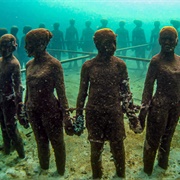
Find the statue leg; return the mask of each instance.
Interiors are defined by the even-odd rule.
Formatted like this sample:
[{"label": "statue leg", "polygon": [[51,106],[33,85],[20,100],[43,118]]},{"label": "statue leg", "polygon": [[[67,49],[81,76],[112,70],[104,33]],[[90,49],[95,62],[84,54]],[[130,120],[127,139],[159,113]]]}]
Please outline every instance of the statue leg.
[{"label": "statue leg", "polygon": [[168,160],[170,151],[170,147],[173,135],[175,131],[175,129],[177,125],[179,117],[178,114],[178,109],[176,108],[174,108],[170,111],[164,134],[162,137],[160,144],[158,156],[158,164],[161,168],[166,169],[168,168]]},{"label": "statue leg", "polygon": [[144,145],[143,159],[144,165],[144,172],[148,174],[149,175],[153,174],[152,173],[155,159],[157,150],[160,144],[160,142],[162,135],[163,135],[167,120],[168,116],[167,111],[162,108],[158,108],[154,106],[150,109],[149,114],[147,119],[146,138]]},{"label": "statue leg", "polygon": [[[20,158],[24,158],[25,156],[23,141],[17,127],[17,123],[15,118],[14,117],[16,112],[16,108],[14,102],[15,101],[9,101],[5,103],[7,104],[6,105],[3,111],[4,111],[4,120],[6,128],[7,133],[13,144],[13,145],[17,152]],[[8,150],[9,148],[9,141],[8,143]],[[7,143],[7,138],[6,141]]]},{"label": "statue leg", "polygon": [[[51,126],[48,127],[48,135],[51,142],[52,146],[54,150],[55,159],[56,163],[57,171],[59,174],[63,176],[65,171],[66,156],[65,145],[63,132],[63,128],[62,125],[60,126],[56,124],[53,129],[50,129]],[[59,119],[58,120],[59,122]]]},{"label": "statue leg", "polygon": [[144,144],[143,158],[144,168],[144,172],[150,176],[152,173],[155,159],[156,153],[158,146],[158,142],[156,143],[152,143],[147,140],[147,137]]},{"label": "statue leg", "polygon": [[102,170],[102,154],[104,143],[93,142],[89,142],[91,143],[91,159],[92,175],[93,179],[101,179],[102,177],[102,173],[103,175]]},{"label": "statue leg", "polygon": [[49,169],[49,161],[50,155],[49,144],[49,140],[45,129],[42,123],[41,115],[39,113],[33,112],[28,112],[29,120],[34,133],[37,145],[38,152],[38,156],[40,165],[41,168],[45,170]]},{"label": "statue leg", "polygon": [[125,155],[124,144],[123,139],[122,141],[112,142],[110,142],[111,151],[114,159],[114,163],[116,168],[116,173],[118,177],[126,178],[125,177]]},{"label": "statue leg", "polygon": [[66,158],[65,145],[64,140],[61,140],[58,144],[54,145],[52,145],[54,150],[55,158],[56,163],[57,171],[60,175],[64,175],[65,169]]},{"label": "statue leg", "polygon": [[3,144],[3,150],[5,155],[9,155],[10,153],[11,144],[11,140],[7,132],[6,127],[3,116],[2,111],[0,113],[0,121],[2,134]]}]

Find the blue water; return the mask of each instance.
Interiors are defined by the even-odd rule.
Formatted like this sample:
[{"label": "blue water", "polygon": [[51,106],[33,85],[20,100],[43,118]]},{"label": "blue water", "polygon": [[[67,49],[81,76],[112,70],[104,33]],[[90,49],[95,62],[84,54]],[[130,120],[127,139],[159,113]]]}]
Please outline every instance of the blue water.
[{"label": "blue water", "polygon": [[86,20],[92,20],[92,28],[95,29],[100,25],[100,19],[105,18],[109,20],[108,26],[114,30],[118,28],[118,22],[122,20],[126,21],[126,28],[131,31],[134,27],[133,20],[135,19],[139,19],[143,21],[143,27],[145,30],[148,39],[155,20],[159,20],[161,22],[161,26],[170,25],[170,20],[173,19],[179,20],[179,12],[180,2],[177,0],[156,0],[158,1],[152,0],[147,1],[145,0],[126,0],[128,1],[120,0],[66,0],[0,0],[0,10],[1,14],[0,27],[5,27],[9,29],[12,25],[16,25],[20,28],[18,35],[21,36],[22,32],[21,30],[24,25],[29,25],[33,27],[33,28],[37,28],[41,22],[45,23],[46,27],[51,30],[53,22],[59,22],[61,27],[61,31],[65,31],[65,30],[69,24],[69,19],[74,18],[76,21],[76,26],[81,34],[84,24]]}]

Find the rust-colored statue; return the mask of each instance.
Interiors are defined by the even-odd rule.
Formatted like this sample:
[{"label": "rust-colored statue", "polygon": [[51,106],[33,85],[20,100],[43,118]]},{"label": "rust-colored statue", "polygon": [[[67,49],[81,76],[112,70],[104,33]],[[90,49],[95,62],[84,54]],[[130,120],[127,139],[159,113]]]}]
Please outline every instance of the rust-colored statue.
[{"label": "rust-colored statue", "polygon": [[[19,108],[22,103],[22,89],[21,79],[20,64],[19,62],[13,54],[15,50],[17,45],[16,43],[16,39],[13,35],[9,34],[6,34],[0,37],[0,53],[2,56],[0,59],[0,123],[2,132],[4,153],[8,155],[9,154],[10,154],[11,145],[12,143],[17,152],[20,158],[24,158],[25,156],[22,138],[21,137],[17,127],[17,124],[15,116],[19,116],[19,113],[21,113],[20,108]],[[24,125],[21,121],[19,122],[23,125]]]},{"label": "rust-colored statue", "polygon": [[[45,170],[49,169],[49,158],[50,154],[49,147],[49,143],[50,141],[54,150],[55,158],[57,168],[57,172],[61,175],[63,175],[65,170],[65,157],[66,159],[65,147],[63,131],[63,121],[66,123],[69,119],[69,114],[67,110],[69,108],[65,92],[65,87],[64,82],[63,71],[61,63],[56,59],[49,54],[46,50],[47,45],[52,37],[52,33],[45,29],[41,28],[29,31],[27,34],[25,40],[26,44],[25,47],[29,56],[35,57],[26,64],[26,93],[25,102],[28,119],[31,125],[36,139],[38,150],[38,155],[41,168]],[[58,99],[55,96],[54,91],[56,91]]]},{"label": "rust-colored statue", "polygon": [[110,143],[111,151],[113,155],[116,168],[116,172],[118,177],[125,177],[125,152],[124,147],[125,131],[123,117],[123,112],[127,113],[130,121],[130,127],[136,132],[138,132],[139,128],[137,119],[134,112],[135,108],[132,101],[132,95],[129,88],[128,75],[126,65],[122,60],[114,56],[113,56],[116,49],[116,36],[113,31],[107,28],[97,30],[94,36],[94,41],[98,51],[98,55],[94,58],[85,62],[82,67],[81,74],[80,88],[77,100],[77,110],[76,115],[78,119],[79,116],[83,116],[82,108],[84,107],[86,98],[88,94],[88,100],[86,106],[86,125],[88,132],[88,138],[91,144],[91,162],[93,177],[93,179],[97,179],[102,177],[102,163],[101,156],[103,149],[103,145],[107,139]]},{"label": "rust-colored statue", "polygon": [[[180,57],[174,53],[175,48],[178,42],[177,32],[176,29],[170,26],[166,26],[161,29],[159,36],[159,43],[161,47],[160,53],[154,56],[151,61],[148,70],[145,83],[142,99],[142,108],[139,117],[142,127],[146,126],[145,125],[145,119],[148,112],[147,121],[146,134],[146,138],[144,146],[144,153],[143,157],[144,165],[144,172],[150,175],[152,174],[154,162],[157,150],[158,150],[158,164],[162,169],[167,169],[168,165],[168,159],[170,150],[170,146],[171,142],[180,114]],[[157,86],[153,96],[153,88],[156,80]]]}]

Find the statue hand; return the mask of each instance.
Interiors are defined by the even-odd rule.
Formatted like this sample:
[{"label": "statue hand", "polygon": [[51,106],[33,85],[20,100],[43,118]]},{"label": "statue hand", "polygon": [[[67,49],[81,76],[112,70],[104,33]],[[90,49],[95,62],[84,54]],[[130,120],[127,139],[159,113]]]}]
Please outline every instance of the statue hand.
[{"label": "statue hand", "polygon": [[25,128],[27,128],[25,129],[29,128],[29,123],[27,117],[25,105],[23,103],[19,103],[17,107],[17,119],[18,119],[20,124]]},{"label": "statue hand", "polygon": [[72,136],[74,135],[73,119],[68,115],[67,114],[64,118],[64,125],[65,131],[67,135]]},{"label": "statue hand", "polygon": [[130,120],[129,125],[130,129],[135,133],[138,134],[143,132],[143,129],[141,125],[139,120],[137,118],[133,119],[133,120],[134,121]]}]

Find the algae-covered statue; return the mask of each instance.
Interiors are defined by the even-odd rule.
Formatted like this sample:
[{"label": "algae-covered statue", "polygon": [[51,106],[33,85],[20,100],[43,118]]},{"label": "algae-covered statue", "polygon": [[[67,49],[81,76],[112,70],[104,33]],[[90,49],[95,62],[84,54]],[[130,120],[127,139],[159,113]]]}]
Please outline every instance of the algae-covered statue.
[{"label": "algae-covered statue", "polygon": [[[150,63],[146,77],[144,89],[142,97],[142,108],[140,112],[139,118],[143,129],[145,125],[145,119],[147,115],[146,137],[144,147],[143,162],[144,160],[144,172],[150,175],[152,174],[154,162],[157,150],[158,150],[158,164],[161,168],[166,169],[168,168],[168,159],[170,150],[170,146],[171,142],[178,120],[180,116],[180,57],[174,53],[175,48],[178,42],[178,38],[176,29],[170,26],[166,26],[161,29],[159,36],[159,42],[161,49],[160,53],[154,56],[150,62]],[[156,81],[157,86],[154,95],[153,93],[153,89]]]},{"label": "algae-covered statue", "polygon": [[[28,32],[25,38],[25,47],[29,57],[35,57],[26,64],[26,90],[25,103],[28,119],[31,125],[36,139],[38,151],[38,155],[41,168],[45,170],[49,169],[49,160],[50,154],[49,143],[51,142],[52,146],[54,150],[55,158],[57,168],[57,172],[61,175],[63,175],[65,171],[65,162],[66,158],[64,137],[63,132],[63,121],[66,125],[69,121],[68,102],[66,97],[65,88],[62,65],[58,60],[49,54],[46,50],[47,45],[52,37],[52,33],[46,29],[42,28],[38,28]],[[54,93],[56,90],[57,98]]]},{"label": "algae-covered statue", "polygon": [[[0,37],[0,53],[2,57],[0,59],[0,121],[2,133],[3,141],[3,146],[4,152],[6,155],[10,154],[11,146],[12,145],[13,145],[17,152],[20,158],[24,158],[25,156],[24,148],[22,139],[17,127],[17,124],[16,117],[20,115],[21,111],[22,97],[22,92],[23,90],[21,82],[21,77],[20,64],[19,62],[13,54],[13,53],[16,49],[17,45],[16,42],[16,38],[11,34],[6,34]],[[21,124],[25,125],[23,121],[20,121],[23,119],[19,119]]]},{"label": "algae-covered statue", "polygon": [[87,95],[88,95],[88,100],[86,106],[86,125],[88,132],[88,138],[90,142],[91,146],[91,159],[92,173],[93,179],[97,179],[102,177],[102,161],[101,156],[103,149],[104,144],[107,139],[110,143],[111,151],[113,155],[114,161],[116,168],[116,172],[118,177],[125,177],[125,152],[124,148],[125,130],[123,118],[123,112],[125,112],[129,118],[130,122],[130,126],[137,134],[141,129],[138,119],[135,115],[135,107],[132,100],[132,94],[129,87],[128,75],[126,65],[122,60],[114,56],[113,56],[116,49],[116,35],[111,29],[105,28],[96,31],[94,35],[94,41],[98,51],[98,55],[94,58],[85,62],[82,67],[81,72],[80,88],[77,100],[77,106],[76,117],[78,118],[83,116],[83,109]]}]

